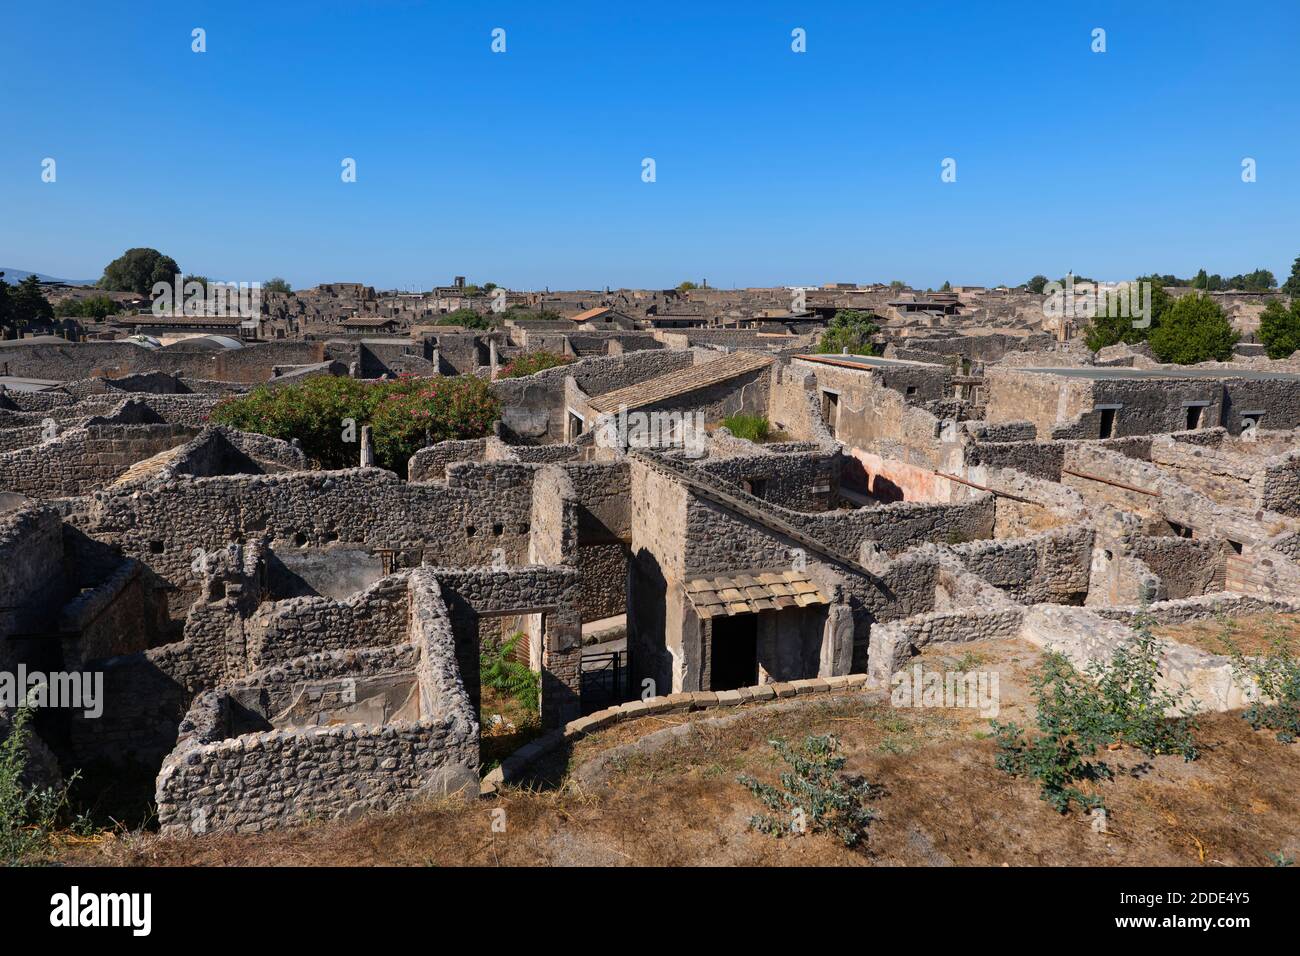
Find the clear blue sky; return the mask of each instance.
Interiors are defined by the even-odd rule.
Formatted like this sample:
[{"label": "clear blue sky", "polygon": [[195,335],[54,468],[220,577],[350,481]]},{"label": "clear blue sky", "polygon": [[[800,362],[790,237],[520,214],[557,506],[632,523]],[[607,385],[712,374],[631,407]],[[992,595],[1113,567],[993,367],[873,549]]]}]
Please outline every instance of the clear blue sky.
[{"label": "clear blue sky", "polygon": [[[1151,270],[1189,275],[1201,266],[1228,275],[1267,266],[1283,279],[1300,244],[1300,2],[1087,2],[749,3],[608,3],[241,2],[8,2],[0,21],[0,265],[86,279],[129,246],[151,245],[175,257],[184,270],[226,280],[361,281],[381,287],[428,288],[457,274],[518,288],[674,285],[687,278],[720,286],[904,279],[914,284],[1019,282],[1038,272],[1116,279]],[[356,158],[358,182],[340,182],[342,158]],[[1257,159],[1258,182],[1241,182],[1242,157]],[[1107,53],[1090,52],[1092,28],[1106,29]],[[939,181],[943,158],[957,159],[957,182]],[[57,183],[41,183],[43,158],[57,159]],[[207,53],[191,52],[192,28],[207,30]],[[657,183],[641,182],[642,158],[656,159]],[[793,28],[807,30],[807,53],[790,51]],[[490,52],[494,27],[506,29],[507,53]]]}]

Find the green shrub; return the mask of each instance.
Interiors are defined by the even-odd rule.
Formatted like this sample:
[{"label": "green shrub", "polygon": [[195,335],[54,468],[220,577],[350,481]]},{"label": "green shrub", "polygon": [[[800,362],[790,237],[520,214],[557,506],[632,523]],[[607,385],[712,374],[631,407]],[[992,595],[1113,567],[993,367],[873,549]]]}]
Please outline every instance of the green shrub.
[{"label": "green shrub", "polygon": [[[23,779],[28,757],[27,744],[31,734],[27,728],[32,712],[23,706],[11,718],[8,735],[0,743],[0,862],[9,867],[37,862],[47,855],[56,826],[68,814],[68,789],[77,778],[75,774],[62,788],[39,788],[25,784]],[[74,820],[74,826],[80,833],[88,830],[88,823],[83,816]]]},{"label": "green shrub", "polygon": [[1233,671],[1239,679],[1254,679],[1261,695],[1242,715],[1254,729],[1268,729],[1276,732],[1277,740],[1289,744],[1300,737],[1300,663],[1283,643],[1281,638],[1274,636],[1269,654],[1248,659],[1238,651],[1233,652]]},{"label": "green shrub", "polygon": [[726,417],[722,423],[735,437],[761,443],[767,439],[770,429],[770,422],[765,416],[738,414]]},{"label": "green shrub", "polygon": [[1149,340],[1151,348],[1161,362],[1187,365],[1211,360],[1226,361],[1231,358],[1235,346],[1240,337],[1215,301],[1209,295],[1193,294],[1178,298],[1161,317],[1159,326],[1153,325]]},{"label": "green shrub", "polygon": [[1260,318],[1258,332],[1261,343],[1265,346],[1267,356],[1271,359],[1282,359],[1287,358],[1300,347],[1300,298],[1291,299],[1289,307],[1277,301],[1270,302],[1263,311]]},{"label": "green shrub", "polygon": [[438,319],[435,325],[461,326],[467,329],[480,330],[489,330],[493,325],[492,316],[469,308],[460,308]]},{"label": "green shrub", "polygon": [[209,419],[215,423],[286,440],[298,439],[303,452],[326,469],[357,467],[361,426],[371,424],[377,464],[403,474],[410,456],[424,445],[451,439],[477,438],[488,434],[500,413],[500,403],[483,380],[473,376],[418,378],[407,375],[393,381],[367,382],[344,377],[318,376],[293,385],[257,388],[248,394],[224,400],[215,407]]},{"label": "green shrub", "polygon": [[540,703],[540,674],[514,659],[516,648],[525,635],[521,632],[516,632],[496,645],[487,640],[480,642],[480,680],[483,685],[507,694],[527,710],[537,714]]},{"label": "green shrub", "polygon": [[1194,721],[1184,704],[1185,690],[1169,691],[1155,687],[1162,645],[1150,632],[1146,622],[1139,618],[1134,639],[1116,651],[1109,664],[1092,663],[1085,674],[1077,671],[1062,654],[1046,653],[1032,684],[1038,734],[1031,737],[1016,723],[991,722],[998,746],[997,767],[1013,776],[1036,779],[1040,785],[1040,797],[1064,814],[1075,804],[1085,809],[1104,806],[1101,796],[1080,789],[1081,782],[1097,783],[1114,776],[1106,762],[1093,759],[1099,748],[1116,742],[1131,745],[1149,756],[1174,753],[1190,761],[1198,756],[1193,737]]},{"label": "green shrub", "polygon": [[527,376],[543,370],[570,364],[576,360],[572,357],[546,350],[532,350],[524,353],[516,357],[499,370],[498,378],[514,378]]},{"label": "green shrub", "polygon": [[838,310],[819,339],[816,352],[823,354],[842,354],[846,349],[849,354],[874,355],[878,353],[876,347],[871,341],[871,337],[879,333],[881,328],[874,323],[875,315],[869,311],[851,310]]},{"label": "green shrub", "polygon": [[751,827],[777,837],[787,833],[824,832],[833,834],[846,846],[856,846],[865,836],[867,827],[876,814],[864,805],[873,796],[874,788],[864,780],[849,778],[842,773],[846,760],[837,754],[840,742],[832,735],[808,736],[796,751],[780,738],[768,742],[791,769],[780,774],[780,788],[743,774],[737,777],[773,814],[755,814],[749,820]]}]

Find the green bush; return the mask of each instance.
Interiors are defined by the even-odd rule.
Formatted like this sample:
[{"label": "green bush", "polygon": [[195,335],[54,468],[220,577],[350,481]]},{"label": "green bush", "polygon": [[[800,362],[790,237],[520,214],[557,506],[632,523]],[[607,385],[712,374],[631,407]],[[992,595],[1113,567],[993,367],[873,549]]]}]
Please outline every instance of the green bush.
[{"label": "green bush", "polygon": [[1116,742],[1131,745],[1149,756],[1174,753],[1190,761],[1198,756],[1193,738],[1194,719],[1183,702],[1187,692],[1162,690],[1155,686],[1162,645],[1151,633],[1145,621],[1138,619],[1136,638],[1116,651],[1109,664],[1092,663],[1085,674],[1077,671],[1062,654],[1047,653],[1034,679],[1033,696],[1036,703],[1037,736],[1031,737],[1015,723],[991,722],[998,746],[997,767],[1013,776],[1033,778],[1040,783],[1040,797],[1064,814],[1075,804],[1083,808],[1103,807],[1101,796],[1080,790],[1079,783],[1106,781],[1114,775],[1106,762],[1093,759],[1099,748]]},{"label": "green bush", "polygon": [[735,437],[761,443],[767,439],[770,431],[770,422],[765,416],[737,414],[726,417],[722,423]]},{"label": "green bush", "polygon": [[494,646],[487,640],[480,642],[480,680],[482,684],[508,695],[530,712],[537,713],[540,705],[540,674],[514,659],[517,646],[524,637],[523,632],[516,632],[509,637]]},{"label": "green bush", "polygon": [[1268,304],[1261,314],[1259,326],[1259,337],[1269,359],[1280,359],[1287,358],[1300,347],[1300,297],[1291,301],[1289,307],[1275,301]]},{"label": "green bush", "polygon": [[361,426],[371,424],[377,464],[404,475],[410,455],[426,445],[447,440],[487,436],[500,414],[500,403],[483,380],[474,376],[419,378],[407,375],[392,381],[366,382],[344,377],[318,376],[293,385],[274,387],[262,386],[245,395],[219,402],[209,418],[215,423],[286,440],[298,438],[304,453],[327,469],[357,467]]},{"label": "green bush", "polygon": [[1187,365],[1211,360],[1226,361],[1232,357],[1234,347],[1240,337],[1215,301],[1209,295],[1193,294],[1178,298],[1161,316],[1159,327],[1153,326],[1149,340],[1151,348],[1161,362]]},{"label": "green bush", "polygon": [[855,846],[865,838],[867,827],[876,814],[864,805],[875,794],[872,785],[862,779],[851,779],[842,773],[846,759],[838,754],[839,742],[833,735],[815,736],[809,735],[796,751],[780,738],[768,742],[791,769],[780,774],[780,788],[743,774],[737,777],[738,782],[747,787],[772,813],[752,815],[749,822],[753,828],[777,837],[787,833],[828,832],[839,838],[845,846]]},{"label": "green bush", "polygon": [[436,325],[460,326],[471,330],[489,330],[493,325],[492,318],[489,314],[481,313],[469,308],[460,308],[438,319]]},{"label": "green bush", "polygon": [[875,316],[871,312],[855,310],[838,310],[818,341],[816,352],[823,354],[842,354],[846,348],[849,354],[872,355],[878,354],[875,346],[871,341],[871,337],[879,333],[881,328],[873,322]]},{"label": "green bush", "polygon": [[[32,712],[24,706],[15,713],[10,723],[8,735],[0,743],[0,862],[9,867],[37,862],[47,855],[56,826],[68,813],[68,788],[77,778],[75,774],[62,788],[39,788],[25,784],[23,780],[28,756],[27,745],[30,735],[27,728]],[[79,817],[72,823],[77,832],[86,832],[90,826],[84,817]]]},{"label": "green bush", "polygon": [[1239,679],[1254,679],[1262,696],[1248,707],[1242,715],[1254,729],[1268,729],[1276,732],[1277,740],[1289,744],[1300,737],[1300,663],[1283,643],[1280,636],[1275,635],[1269,655],[1246,659],[1238,649],[1233,651],[1233,671]]},{"label": "green bush", "polygon": [[515,378],[530,375],[543,370],[570,364],[576,360],[572,357],[546,350],[534,350],[523,353],[501,368],[498,375],[499,378]]}]

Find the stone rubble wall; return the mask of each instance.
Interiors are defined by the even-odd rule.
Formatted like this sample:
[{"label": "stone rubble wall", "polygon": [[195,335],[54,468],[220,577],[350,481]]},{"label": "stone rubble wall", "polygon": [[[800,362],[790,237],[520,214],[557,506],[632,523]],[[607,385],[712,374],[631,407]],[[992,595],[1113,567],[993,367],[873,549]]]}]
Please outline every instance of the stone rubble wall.
[{"label": "stone rubble wall", "polygon": [[88,425],[69,430],[46,442],[0,454],[0,490],[16,492],[38,498],[76,497],[87,494],[108,484],[137,462],[183,443],[195,434],[191,427],[157,423],[153,425]]}]

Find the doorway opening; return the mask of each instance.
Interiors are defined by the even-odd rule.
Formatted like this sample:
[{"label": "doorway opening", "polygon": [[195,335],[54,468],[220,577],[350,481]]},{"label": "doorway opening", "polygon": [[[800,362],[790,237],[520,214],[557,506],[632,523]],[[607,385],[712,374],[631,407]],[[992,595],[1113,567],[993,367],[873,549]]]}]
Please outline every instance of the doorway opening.
[{"label": "doorway opening", "polygon": [[736,689],[757,684],[758,680],[757,655],[757,614],[742,614],[733,616],[714,618],[712,622],[711,663],[711,688],[715,691]]}]

